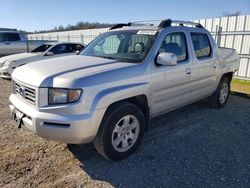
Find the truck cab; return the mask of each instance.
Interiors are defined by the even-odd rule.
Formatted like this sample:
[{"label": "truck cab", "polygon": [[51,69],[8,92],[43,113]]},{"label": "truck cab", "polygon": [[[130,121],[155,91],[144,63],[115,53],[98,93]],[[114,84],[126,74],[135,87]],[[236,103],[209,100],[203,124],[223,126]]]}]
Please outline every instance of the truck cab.
[{"label": "truck cab", "polygon": [[10,55],[11,54],[24,52],[25,49],[26,51],[26,46],[27,46],[26,42],[21,42],[26,40],[25,34],[14,29],[10,29],[6,30],[7,29],[3,30],[4,29],[0,30],[0,56]]},{"label": "truck cab", "polygon": [[[10,55],[25,52],[29,52],[34,48],[43,43],[48,42],[48,40],[28,40],[26,33],[22,31],[19,31],[16,29],[0,28],[0,57],[8,55]],[[56,42],[54,41],[49,41],[52,42]]]}]

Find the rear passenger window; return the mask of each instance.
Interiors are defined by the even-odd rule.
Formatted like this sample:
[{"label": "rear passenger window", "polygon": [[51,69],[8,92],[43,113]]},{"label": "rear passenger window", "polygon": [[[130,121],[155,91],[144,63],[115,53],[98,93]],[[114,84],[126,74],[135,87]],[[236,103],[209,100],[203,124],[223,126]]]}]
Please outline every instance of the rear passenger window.
[{"label": "rear passenger window", "polygon": [[187,60],[187,48],[186,41],[184,33],[170,33],[172,34],[168,34],[163,41],[163,42],[160,48],[159,53],[168,52],[168,53],[172,53],[176,54],[178,62]]},{"label": "rear passenger window", "polygon": [[7,33],[7,40],[10,41],[20,41],[20,38],[18,33]]},{"label": "rear passenger window", "polygon": [[80,52],[83,48],[83,46],[79,44],[70,44],[71,49],[72,47],[72,52],[76,53],[74,52]]},{"label": "rear passenger window", "polygon": [[4,42],[7,41],[7,37],[6,33],[0,33],[0,42]]},{"label": "rear passenger window", "polygon": [[195,52],[196,57],[198,58],[209,57],[211,54],[211,47],[207,34],[201,33],[191,33],[191,36],[193,45]]}]

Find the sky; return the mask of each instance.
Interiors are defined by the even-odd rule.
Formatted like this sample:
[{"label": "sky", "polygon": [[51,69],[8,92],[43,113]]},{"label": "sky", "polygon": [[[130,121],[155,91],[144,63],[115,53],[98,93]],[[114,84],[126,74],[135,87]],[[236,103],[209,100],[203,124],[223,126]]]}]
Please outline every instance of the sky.
[{"label": "sky", "polygon": [[146,20],[155,20],[169,18],[177,20],[191,20],[207,18],[219,17],[225,12],[233,12],[240,11],[243,15],[250,14],[250,0],[139,0],[121,0],[123,1],[115,0],[45,0],[0,0],[0,27],[16,28],[20,30],[33,31],[52,29],[61,25],[66,26],[69,24],[73,25],[80,21],[84,21],[106,23],[115,23]]}]

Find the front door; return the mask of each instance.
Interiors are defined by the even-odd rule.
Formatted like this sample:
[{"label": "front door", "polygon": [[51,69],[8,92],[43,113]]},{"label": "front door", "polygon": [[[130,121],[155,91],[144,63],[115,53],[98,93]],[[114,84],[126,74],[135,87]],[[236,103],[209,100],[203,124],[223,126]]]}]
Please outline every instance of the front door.
[{"label": "front door", "polygon": [[157,65],[153,66],[152,71],[152,85],[151,89],[152,93],[152,102],[151,100],[152,108],[152,115],[155,116],[177,108],[186,104],[190,101],[190,97],[192,96],[192,83],[193,77],[192,72],[193,58],[189,55],[189,50],[187,47],[187,38],[185,32],[177,32],[173,33],[170,33],[166,35],[162,43],[158,53],[166,52],[175,53],[178,60],[177,65],[173,66],[167,66]]}]

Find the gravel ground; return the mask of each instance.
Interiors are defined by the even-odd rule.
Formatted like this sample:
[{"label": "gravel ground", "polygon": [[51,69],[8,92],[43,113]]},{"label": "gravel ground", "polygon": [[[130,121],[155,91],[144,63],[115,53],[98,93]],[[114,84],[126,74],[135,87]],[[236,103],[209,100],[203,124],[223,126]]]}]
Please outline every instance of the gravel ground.
[{"label": "gravel ground", "polygon": [[151,125],[148,132],[145,136],[141,146],[136,153],[127,159],[119,162],[111,162],[106,160],[99,156],[91,144],[78,146],[49,141],[41,138],[29,131],[24,129],[19,130],[13,126],[10,120],[7,97],[9,96],[9,82],[0,80],[0,187],[227,187],[250,187],[250,99],[238,96],[231,96],[226,108],[214,110],[208,107],[205,101],[198,102],[176,111],[151,120]]}]

